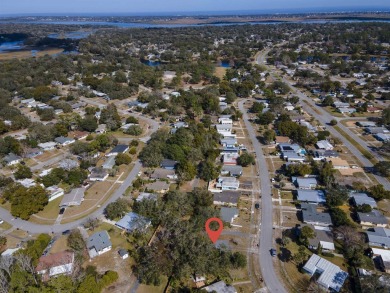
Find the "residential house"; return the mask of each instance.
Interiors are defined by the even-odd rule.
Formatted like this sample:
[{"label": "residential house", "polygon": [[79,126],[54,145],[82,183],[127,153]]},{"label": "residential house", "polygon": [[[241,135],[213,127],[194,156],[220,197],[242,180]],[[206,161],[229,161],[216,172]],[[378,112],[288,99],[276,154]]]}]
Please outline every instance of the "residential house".
[{"label": "residential house", "polygon": [[302,189],[313,189],[317,187],[317,179],[312,177],[292,177],[292,181],[296,186],[297,188]]},{"label": "residential house", "polygon": [[215,127],[218,133],[222,134],[223,135],[225,133],[231,133],[232,131],[232,124],[216,124]]},{"label": "residential house", "polygon": [[177,175],[175,174],[175,170],[171,170],[159,168],[158,168],[154,170],[150,177],[152,179],[177,179]]},{"label": "residential house", "polygon": [[98,181],[102,182],[106,180],[107,179],[109,175],[105,169],[103,168],[93,168],[89,176],[89,180],[92,181]]},{"label": "residential house", "polygon": [[237,206],[239,198],[240,198],[241,194],[240,192],[234,191],[229,191],[225,190],[219,193],[213,193],[213,204],[218,205],[222,205]]},{"label": "residential house", "polygon": [[339,102],[338,101],[333,103],[333,107],[340,109],[341,108],[349,108],[350,106],[350,104],[349,103]]},{"label": "residential house", "polygon": [[356,112],[356,109],[354,108],[338,108],[338,111],[342,114],[351,114]]},{"label": "residential house", "polygon": [[152,191],[159,193],[164,193],[168,192],[170,184],[164,181],[157,181],[155,182],[149,183],[145,185],[146,189]]},{"label": "residential house", "polygon": [[227,175],[235,177],[238,177],[242,175],[243,170],[242,166],[236,165],[223,165],[222,169],[221,170],[221,175],[225,176]]},{"label": "residential house", "polygon": [[115,162],[116,156],[111,156],[107,157],[105,161],[102,165],[102,168],[107,170],[111,170],[115,165]]},{"label": "residential house", "polygon": [[375,134],[374,136],[378,141],[385,142],[389,142],[390,140],[390,134],[386,133],[378,133],[380,134]]},{"label": "residential house", "polygon": [[37,273],[42,276],[44,280],[48,280],[51,277],[65,274],[68,275],[73,272],[74,262],[74,253],[69,251],[63,251],[57,253],[46,255],[41,256],[38,261],[38,264],[36,268]]},{"label": "residential house", "polygon": [[15,165],[21,162],[22,160],[23,159],[19,156],[12,153],[10,153],[4,157],[3,160],[8,166]]},{"label": "residential house", "polygon": [[33,149],[28,149],[25,153],[25,157],[28,158],[33,158],[35,157],[43,154],[43,151],[38,148],[31,148]]},{"label": "residential house", "polygon": [[312,190],[302,189],[298,189],[297,192],[297,200],[301,202],[306,202],[310,203],[317,204],[325,203],[326,201],[325,193],[321,190]]},{"label": "residential house", "polygon": [[233,120],[230,118],[221,117],[218,119],[218,123],[221,124],[231,124],[229,125],[233,124]]},{"label": "residential house", "polygon": [[238,190],[240,183],[235,177],[219,177],[216,184],[216,187],[221,189],[222,191],[227,190],[234,190],[232,191]]},{"label": "residential house", "polygon": [[309,249],[316,250],[317,250],[319,245],[321,245],[322,250],[325,251],[334,251],[335,247],[333,239],[333,235],[330,228],[329,227],[317,226],[311,226],[311,227],[315,233],[315,237],[308,240],[309,242]]},{"label": "residential house", "polygon": [[37,184],[34,179],[26,178],[25,179],[17,180],[17,182],[21,184],[23,186],[27,188],[29,188],[35,186]]},{"label": "residential house", "polygon": [[144,231],[146,229],[150,226],[151,222],[150,220],[138,214],[133,212],[129,212],[129,213],[125,215],[122,219],[115,223],[115,226],[130,233],[136,230],[140,231]]},{"label": "residential house", "polygon": [[329,158],[335,158],[339,157],[339,155],[336,151],[330,150],[315,150],[313,153],[313,159],[316,160],[325,160]]},{"label": "residential house", "polygon": [[379,113],[383,111],[383,109],[376,107],[368,107],[367,110],[368,113]]},{"label": "residential house", "polygon": [[175,169],[178,162],[173,160],[167,159],[165,159],[161,162],[160,167],[167,170],[173,170]]},{"label": "residential house", "polygon": [[366,193],[354,193],[352,194],[351,195],[352,201],[355,205],[356,206],[360,206],[364,204],[370,205],[372,209],[373,208],[377,208],[377,205],[375,199],[374,200],[371,196],[370,198]]},{"label": "residential house", "polygon": [[371,127],[376,127],[376,122],[370,121],[360,121],[356,122],[356,126],[357,124],[358,126],[366,128]]},{"label": "residential house", "polygon": [[221,112],[222,112],[228,108],[228,104],[225,102],[219,102],[219,107]]},{"label": "residential house", "polygon": [[329,150],[333,150],[333,145],[328,142],[330,141],[324,140],[320,140],[322,141],[317,141],[316,146],[318,149]]},{"label": "residential house", "polygon": [[150,193],[143,192],[138,195],[138,197],[134,200],[138,202],[145,200],[151,200],[156,201],[158,197],[157,194],[151,193]]},{"label": "residential house", "polygon": [[85,189],[83,188],[73,188],[70,193],[64,195],[64,196],[59,206],[62,207],[75,206],[79,206],[84,199]]},{"label": "residential house", "polygon": [[368,133],[373,135],[376,134],[385,133],[389,133],[389,130],[387,128],[383,127],[367,127],[363,129],[365,130],[364,131]]},{"label": "residential house", "polygon": [[303,162],[307,159],[305,157],[300,155],[293,152],[283,152],[282,155],[283,159],[284,159],[289,162]]},{"label": "residential house", "polygon": [[47,194],[48,192],[49,202],[59,197],[64,195],[64,189],[61,188],[57,186],[51,186],[47,188],[46,187]]},{"label": "residential house", "polygon": [[47,143],[42,143],[38,144],[38,148],[39,147],[45,151],[53,150],[56,146],[57,144],[54,142],[45,142]]},{"label": "residential house", "polygon": [[332,223],[331,218],[329,213],[322,212],[318,212],[316,206],[316,205],[304,203],[301,203],[302,217],[304,223],[309,224],[323,226],[328,226],[332,225]]},{"label": "residential house", "polygon": [[222,139],[220,140],[220,144],[224,147],[235,147],[237,144],[237,139],[235,138],[228,138],[226,139]]},{"label": "residential house", "polygon": [[237,208],[229,207],[222,207],[221,210],[221,219],[225,222],[232,224],[233,224],[234,219],[238,217],[239,213],[239,211]]},{"label": "residential house", "polygon": [[95,133],[99,134],[103,134],[106,133],[107,129],[106,124],[99,124],[96,130],[95,129]]},{"label": "residential house", "polygon": [[358,212],[357,214],[358,218],[358,222],[363,226],[365,226],[386,227],[388,223],[387,219],[380,211],[376,210],[372,210],[372,211],[368,213],[364,213]]},{"label": "residential house", "polygon": [[127,152],[129,150],[129,146],[127,145],[120,144],[116,145],[108,154],[106,154],[107,157],[114,156],[118,156],[116,155],[121,154]]},{"label": "residential house", "polygon": [[336,169],[349,169],[350,167],[348,162],[347,161],[340,158],[327,158],[328,163],[329,161],[332,162],[333,168]]},{"label": "residential house", "polygon": [[390,273],[390,250],[386,250],[382,249],[372,248],[372,255],[374,260],[379,266],[381,270],[387,273]]},{"label": "residential house", "polygon": [[337,266],[325,259],[320,257],[316,254],[313,254],[303,267],[303,270],[312,276],[316,274],[320,275],[316,282],[328,290],[329,289],[339,292],[348,276],[348,273],[342,270]]},{"label": "residential house", "polygon": [[93,258],[99,255],[101,255],[111,250],[112,246],[108,232],[104,230],[95,233],[88,238],[86,244],[90,258]]},{"label": "residential house", "polygon": [[224,165],[237,165],[237,160],[239,156],[239,154],[226,154],[222,155],[222,161]]},{"label": "residential house", "polygon": [[205,292],[222,293],[237,293],[237,291],[233,286],[229,285],[227,285],[224,281],[220,281],[202,288],[200,289],[207,291]]},{"label": "residential house", "polygon": [[232,146],[234,147],[223,147],[223,148],[220,154],[222,155],[229,154],[240,154],[240,148],[238,147]]},{"label": "residential house", "polygon": [[76,140],[81,140],[86,138],[89,134],[89,132],[83,131],[73,131],[69,133],[68,136]]},{"label": "residential house", "polygon": [[54,139],[54,140],[58,145],[65,146],[69,145],[75,142],[76,141],[72,138],[65,137],[61,136],[62,137],[58,137]]},{"label": "residential house", "polygon": [[390,248],[390,229],[385,228],[381,227],[374,227],[376,228],[371,228],[366,231],[367,236],[369,245],[372,246],[382,247],[387,249]]}]

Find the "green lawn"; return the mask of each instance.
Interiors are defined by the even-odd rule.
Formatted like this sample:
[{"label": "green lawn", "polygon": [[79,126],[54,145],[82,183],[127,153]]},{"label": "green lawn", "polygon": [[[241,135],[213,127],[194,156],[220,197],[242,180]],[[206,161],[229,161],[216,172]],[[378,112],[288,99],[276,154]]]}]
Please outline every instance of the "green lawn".
[{"label": "green lawn", "polygon": [[36,214],[32,215],[30,219],[32,222],[48,224],[46,223],[50,222],[54,222],[57,218],[60,210],[59,205],[62,199],[62,196],[58,198],[49,202],[45,208],[41,211]]}]

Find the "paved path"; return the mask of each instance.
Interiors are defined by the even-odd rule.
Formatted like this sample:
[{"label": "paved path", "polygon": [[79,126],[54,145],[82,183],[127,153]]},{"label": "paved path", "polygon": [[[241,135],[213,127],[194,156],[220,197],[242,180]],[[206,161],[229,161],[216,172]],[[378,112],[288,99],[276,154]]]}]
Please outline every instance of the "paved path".
[{"label": "paved path", "polygon": [[271,184],[265,157],[264,156],[261,145],[258,140],[255,132],[250,122],[246,111],[243,106],[244,100],[238,103],[240,111],[243,113],[243,118],[250,138],[256,153],[257,166],[260,176],[260,182],[262,197],[261,204],[262,202],[261,217],[261,232],[259,228],[259,235],[260,243],[258,252],[261,271],[264,282],[270,292],[288,293],[283,286],[276,273],[272,257],[269,250],[274,247],[273,234],[273,215],[272,211],[273,209],[271,193]]},{"label": "paved path", "polygon": [[[283,82],[287,83],[290,87],[292,92],[299,97],[301,101],[305,101],[300,104],[304,110],[317,119],[330,132],[332,136],[339,138],[352,154],[361,162],[364,167],[372,168],[373,164],[344,136],[340,133],[333,127],[327,124],[333,119],[340,120],[345,120],[335,117],[322,108],[317,106],[313,100],[304,93],[293,86],[292,82],[283,77],[275,76],[275,78],[281,78]],[[368,152],[372,154],[378,161],[384,161],[383,157],[378,154],[379,153],[373,151],[367,142],[363,140],[357,135],[348,128],[341,123],[338,123],[338,127],[346,133],[354,140],[363,148]],[[381,176],[373,174],[376,179],[379,183],[383,185],[386,190],[390,190],[390,182],[385,178]],[[256,61],[258,64],[265,65],[265,59],[269,51],[270,50],[265,50],[257,55]],[[270,76],[273,76],[272,72]]]},{"label": "paved path", "polygon": [[[106,206],[110,203],[115,201],[123,195],[127,188],[131,185],[133,181],[138,175],[140,171],[142,166],[139,160],[134,162],[134,166],[133,168],[127,177],[119,187],[107,201],[99,208],[90,214],[87,215],[82,218],[69,223],[63,224],[56,223],[52,225],[37,224],[17,218],[13,217],[8,210],[0,207],[0,218],[9,223],[15,228],[23,230],[28,231],[29,234],[48,233],[58,233],[75,228],[81,225],[89,218],[97,218],[102,215]],[[144,137],[145,140],[149,140],[151,134],[159,128],[159,124],[154,120],[145,117],[141,117],[151,126],[148,136]]]}]

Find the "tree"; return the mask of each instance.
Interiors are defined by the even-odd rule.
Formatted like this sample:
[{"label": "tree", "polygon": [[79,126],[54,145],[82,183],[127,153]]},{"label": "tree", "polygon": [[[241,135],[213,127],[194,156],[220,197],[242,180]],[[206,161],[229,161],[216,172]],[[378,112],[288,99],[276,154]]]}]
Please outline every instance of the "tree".
[{"label": "tree", "polygon": [[130,116],[126,118],[126,123],[129,124],[139,124],[139,122],[137,118],[133,116]]},{"label": "tree", "polygon": [[334,100],[332,96],[326,96],[322,102],[322,105],[325,106],[332,106],[334,102]]},{"label": "tree", "polygon": [[365,204],[357,206],[357,211],[360,212],[364,213],[368,213],[372,211],[372,207],[368,204]]},{"label": "tree", "polygon": [[332,119],[329,124],[332,126],[338,125],[336,124],[338,123],[337,120],[333,119]]},{"label": "tree", "polygon": [[262,112],[264,108],[264,103],[254,102],[250,109],[250,112],[255,113],[262,113]]},{"label": "tree", "polygon": [[328,189],[326,192],[326,202],[329,208],[330,207],[334,207],[343,205],[348,199],[349,198],[348,191],[340,186],[336,186],[335,188]]},{"label": "tree", "polygon": [[32,172],[30,168],[28,166],[19,164],[15,173],[14,174],[15,179],[20,179],[31,178],[32,176]]},{"label": "tree", "polygon": [[95,117],[91,115],[87,116],[85,116],[85,118],[80,121],[79,124],[79,125],[81,129],[89,132],[93,132],[98,128],[98,124]]},{"label": "tree", "polygon": [[381,120],[382,124],[387,125],[389,125],[390,123],[390,105],[389,107],[383,110],[382,113]]},{"label": "tree", "polygon": [[275,120],[275,115],[269,111],[266,112],[258,115],[257,122],[262,125],[267,125],[271,123]]},{"label": "tree", "polygon": [[117,155],[115,159],[115,164],[119,166],[120,165],[124,164],[127,165],[131,163],[131,157],[129,155],[122,153],[121,153]]},{"label": "tree", "polygon": [[323,163],[319,170],[319,180],[328,188],[333,184],[335,180],[334,175],[335,171],[331,162],[327,162]]},{"label": "tree", "polygon": [[20,217],[21,219],[26,220],[33,214],[43,209],[46,205],[48,201],[48,197],[44,188],[39,185],[37,185],[27,189],[23,187],[19,187],[14,193],[10,199],[11,205],[11,214],[16,217]]},{"label": "tree", "polygon": [[208,160],[204,161],[202,161],[199,166],[199,177],[204,180],[206,181],[210,181],[215,179],[217,178],[219,174],[219,170],[218,169],[212,161]]},{"label": "tree", "polygon": [[345,225],[347,226],[351,224],[349,219],[344,211],[337,207],[333,207],[330,209],[330,213],[332,220],[332,222],[335,227],[343,226]]},{"label": "tree", "polygon": [[123,216],[129,210],[129,206],[128,202],[124,199],[118,199],[118,200],[108,205],[107,206],[105,210],[105,215],[108,219],[112,220],[117,219]]},{"label": "tree", "polygon": [[265,143],[268,144],[274,141],[275,141],[276,135],[276,134],[274,130],[267,130],[269,129],[265,130],[263,134],[263,138]]},{"label": "tree", "polygon": [[79,229],[75,229],[71,231],[67,240],[67,244],[73,251],[78,253],[82,252],[85,248],[85,243],[83,239],[82,235]]},{"label": "tree", "polygon": [[315,237],[315,233],[313,229],[312,228],[308,226],[305,226],[301,228],[299,238],[299,242],[304,245],[307,246],[309,245],[309,239],[311,239]]},{"label": "tree", "polygon": [[242,166],[245,167],[250,166],[248,165],[253,164],[255,163],[255,159],[253,155],[247,153],[243,153],[242,155],[237,158],[237,163]]},{"label": "tree", "polygon": [[376,163],[374,166],[375,171],[379,173],[381,176],[388,177],[390,176],[390,162],[388,161],[383,161]]},{"label": "tree", "polygon": [[284,235],[283,235],[281,239],[281,244],[284,248],[285,247],[290,243],[290,238],[288,236]]},{"label": "tree", "polygon": [[193,179],[196,175],[197,173],[196,166],[191,162],[187,160],[188,161],[181,162],[178,164],[177,171],[180,181],[189,181]]},{"label": "tree", "polygon": [[374,198],[377,201],[379,201],[383,199],[389,199],[390,197],[390,191],[385,190],[383,186],[384,185],[379,184],[378,185],[374,185],[369,188],[368,190],[370,194],[370,196]]},{"label": "tree", "polygon": [[247,261],[246,256],[239,252],[235,252],[231,255],[230,260],[231,264],[234,269],[242,268],[246,267]]},{"label": "tree", "polygon": [[143,131],[141,127],[138,125],[133,125],[131,126],[126,130],[123,132],[130,135],[137,136],[141,135]]},{"label": "tree", "polygon": [[305,246],[301,246],[303,245],[299,246],[298,251],[297,253],[293,255],[293,261],[297,264],[295,265],[300,266],[306,259],[308,255],[307,255]]}]

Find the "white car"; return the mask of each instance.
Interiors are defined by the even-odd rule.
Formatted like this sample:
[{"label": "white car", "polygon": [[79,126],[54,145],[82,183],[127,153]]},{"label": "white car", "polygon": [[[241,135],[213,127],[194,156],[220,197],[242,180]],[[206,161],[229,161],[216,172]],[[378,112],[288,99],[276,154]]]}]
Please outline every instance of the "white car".
[{"label": "white car", "polygon": [[1,218],[0,220],[0,224],[3,224],[4,222]]}]

